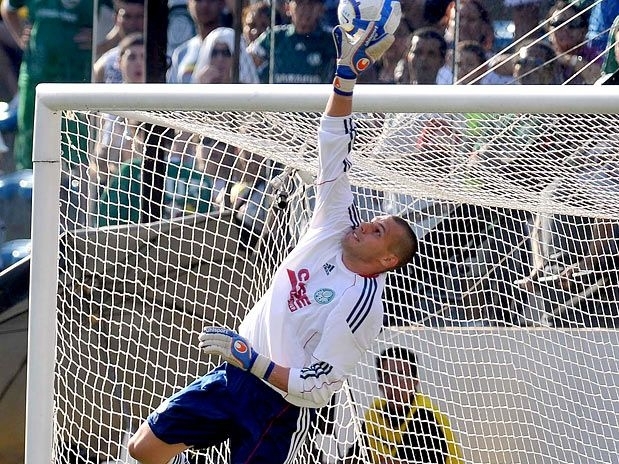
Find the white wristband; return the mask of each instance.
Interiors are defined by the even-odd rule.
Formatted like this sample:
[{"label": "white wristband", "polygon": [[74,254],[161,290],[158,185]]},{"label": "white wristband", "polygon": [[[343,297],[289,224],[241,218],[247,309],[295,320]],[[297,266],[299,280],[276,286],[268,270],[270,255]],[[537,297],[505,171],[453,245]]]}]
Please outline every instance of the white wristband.
[{"label": "white wristband", "polygon": [[353,95],[353,90],[356,83],[356,79],[349,79],[340,77],[336,75],[333,81],[334,91],[340,95],[349,96]]},{"label": "white wristband", "polygon": [[276,365],[270,359],[263,355],[258,354],[253,364],[250,369],[250,373],[260,378],[260,379],[267,380],[273,369]]}]

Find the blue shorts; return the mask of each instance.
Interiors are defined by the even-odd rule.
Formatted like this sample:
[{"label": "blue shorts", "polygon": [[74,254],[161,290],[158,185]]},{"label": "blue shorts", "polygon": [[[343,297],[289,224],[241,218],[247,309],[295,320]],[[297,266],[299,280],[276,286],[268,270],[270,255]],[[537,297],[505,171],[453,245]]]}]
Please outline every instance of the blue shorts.
[{"label": "blue shorts", "polygon": [[277,392],[253,375],[225,363],[173,395],[148,416],[147,421],[153,433],[161,440],[169,444],[183,443],[197,449],[206,448],[230,439],[231,464],[252,463],[283,463],[297,452],[306,437],[308,431],[316,416],[316,410],[309,408],[300,408],[289,403]]}]

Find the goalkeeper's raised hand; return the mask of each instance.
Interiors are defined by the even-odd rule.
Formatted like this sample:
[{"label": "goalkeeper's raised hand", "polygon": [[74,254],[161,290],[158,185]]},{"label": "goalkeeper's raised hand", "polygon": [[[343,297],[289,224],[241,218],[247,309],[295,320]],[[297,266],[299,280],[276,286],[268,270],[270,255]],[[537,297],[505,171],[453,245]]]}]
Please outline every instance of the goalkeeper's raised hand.
[{"label": "goalkeeper's raised hand", "polygon": [[219,355],[228,362],[233,365],[247,371],[260,378],[267,380],[275,365],[270,359],[256,352],[244,338],[234,331],[229,329],[218,327],[205,327],[199,336],[199,346],[206,354],[215,354]]},{"label": "goalkeeper's raised hand", "polygon": [[337,65],[334,86],[336,93],[343,95],[351,95],[358,76],[380,58],[384,53],[394,42],[394,37],[392,34],[384,33],[380,36],[376,37],[375,30],[375,23],[371,22],[365,31],[361,31],[353,36],[345,32],[341,26],[335,26],[333,30],[333,34],[337,55]]}]

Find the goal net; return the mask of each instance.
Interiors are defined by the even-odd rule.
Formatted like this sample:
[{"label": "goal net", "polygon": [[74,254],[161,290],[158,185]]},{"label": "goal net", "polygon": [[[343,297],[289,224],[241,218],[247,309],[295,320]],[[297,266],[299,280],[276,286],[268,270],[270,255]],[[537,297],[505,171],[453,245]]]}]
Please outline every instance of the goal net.
[{"label": "goal net", "polygon": [[[607,88],[582,88],[358,86],[355,103],[357,131],[350,177],[362,220],[381,214],[398,214],[410,221],[421,242],[416,263],[389,275],[385,295],[385,328],[344,387],[326,408],[295,461],[303,464],[376,462],[390,454],[417,463],[436,445],[445,463],[578,463],[613,462],[619,447],[619,279],[617,274],[619,227],[619,113],[619,94]],[[269,284],[271,274],[304,231],[312,211],[317,160],[317,127],[330,87],[323,86],[274,86],[44,85],[39,87],[35,139],[31,305],[27,408],[26,463],[132,462],[126,450],[127,438],[162,400],[221,362],[199,351],[196,338],[203,326],[219,325],[235,329]],[[410,407],[411,370],[397,374],[393,363],[376,363],[377,355],[400,346],[416,353],[417,401]],[[192,450],[193,462],[227,462],[230,447],[226,444],[207,450]],[[428,408],[439,427],[419,424]],[[376,399],[388,395],[394,398],[386,406]]]}]

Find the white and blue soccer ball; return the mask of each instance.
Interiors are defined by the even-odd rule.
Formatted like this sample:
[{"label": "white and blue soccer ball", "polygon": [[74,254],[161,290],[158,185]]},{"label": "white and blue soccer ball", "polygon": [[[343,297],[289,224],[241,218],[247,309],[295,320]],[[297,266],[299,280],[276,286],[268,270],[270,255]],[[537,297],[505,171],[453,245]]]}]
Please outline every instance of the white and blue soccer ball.
[{"label": "white and blue soccer ball", "polygon": [[360,30],[365,30],[368,26],[370,22],[375,22],[375,36],[382,36],[384,33],[393,34],[399,25],[401,17],[401,6],[399,0],[339,0],[338,9],[338,22],[346,32],[352,35],[356,34]]}]

